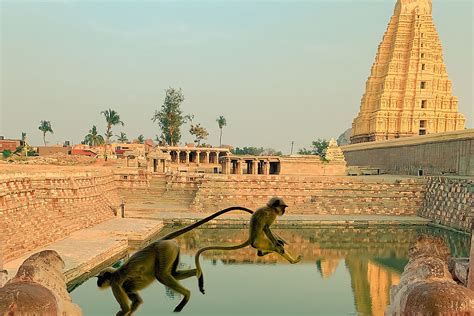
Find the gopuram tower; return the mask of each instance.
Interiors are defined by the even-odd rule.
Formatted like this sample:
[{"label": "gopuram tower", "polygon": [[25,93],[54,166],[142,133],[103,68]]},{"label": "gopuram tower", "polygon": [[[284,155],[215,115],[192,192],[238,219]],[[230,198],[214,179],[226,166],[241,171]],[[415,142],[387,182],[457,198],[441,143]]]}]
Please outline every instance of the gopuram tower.
[{"label": "gopuram tower", "polygon": [[464,129],[465,117],[458,112],[458,98],[452,95],[452,84],[448,77],[442,54],[442,49],[439,37],[432,19],[432,7],[431,0],[398,0],[394,11],[380,45],[368,79],[366,83],[366,89],[361,101],[360,112],[353,122],[352,127],[351,143],[366,142]]}]

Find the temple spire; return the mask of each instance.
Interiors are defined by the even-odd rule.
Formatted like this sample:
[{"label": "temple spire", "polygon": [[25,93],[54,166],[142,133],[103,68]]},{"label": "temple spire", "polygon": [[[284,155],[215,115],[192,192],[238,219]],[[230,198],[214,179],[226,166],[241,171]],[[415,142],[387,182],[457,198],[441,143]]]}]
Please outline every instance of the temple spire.
[{"label": "temple spire", "polygon": [[441,43],[432,19],[432,7],[431,0],[398,0],[395,9],[379,47],[368,79],[366,83],[366,89],[361,101],[360,110],[352,125],[351,143],[365,142],[432,133],[460,130],[464,129],[464,116],[458,112],[458,102],[456,97],[452,95],[452,84],[449,79],[443,59]]}]

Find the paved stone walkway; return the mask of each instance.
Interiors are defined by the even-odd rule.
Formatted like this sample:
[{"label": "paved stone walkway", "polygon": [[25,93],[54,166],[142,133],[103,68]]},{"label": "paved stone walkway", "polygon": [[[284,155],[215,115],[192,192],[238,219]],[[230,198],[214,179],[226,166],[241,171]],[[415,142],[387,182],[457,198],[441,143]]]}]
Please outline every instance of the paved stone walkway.
[{"label": "paved stone walkway", "polygon": [[33,251],[29,254],[17,259],[4,264],[4,268],[7,269],[9,278],[13,277],[23,261],[33,253],[48,249],[56,250],[65,262],[65,268],[64,272],[68,283],[75,283],[85,279],[95,274],[103,268],[112,264],[118,260],[127,256],[128,250],[130,246],[135,247],[143,246],[157,235],[163,226],[161,221],[150,219],[115,218],[87,229],[75,232],[66,238],[52,243],[48,245]]}]

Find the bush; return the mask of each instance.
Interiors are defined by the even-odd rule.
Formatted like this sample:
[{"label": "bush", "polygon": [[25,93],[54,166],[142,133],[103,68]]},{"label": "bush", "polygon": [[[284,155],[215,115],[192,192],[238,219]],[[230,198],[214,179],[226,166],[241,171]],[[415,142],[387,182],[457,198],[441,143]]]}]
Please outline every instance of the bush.
[{"label": "bush", "polygon": [[2,155],[4,159],[5,157],[5,159],[10,157],[12,154],[13,153],[9,150],[5,150],[7,149],[3,150]]}]

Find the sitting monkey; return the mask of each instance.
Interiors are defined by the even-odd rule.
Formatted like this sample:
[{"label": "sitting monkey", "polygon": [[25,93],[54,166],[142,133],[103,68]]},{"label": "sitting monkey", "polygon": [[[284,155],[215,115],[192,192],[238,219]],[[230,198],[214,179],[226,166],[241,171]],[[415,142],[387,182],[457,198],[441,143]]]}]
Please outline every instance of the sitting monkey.
[{"label": "sitting monkey", "polygon": [[285,241],[273,233],[270,228],[277,216],[281,216],[285,213],[286,203],[280,198],[274,197],[269,200],[266,206],[260,208],[252,214],[249,225],[249,239],[240,245],[232,246],[211,246],[200,249],[195,255],[196,275],[198,277],[199,289],[204,295],[204,283],[202,271],[200,264],[199,258],[202,253],[209,250],[236,250],[250,245],[257,250],[257,256],[263,256],[272,252],[277,253],[293,264],[298,263],[302,258],[302,256],[298,256],[295,260],[284,248]]},{"label": "sitting monkey", "polygon": [[[111,287],[115,298],[120,305],[121,309],[116,315],[131,315],[139,306],[143,301],[137,291],[143,289],[148,286],[156,279],[166,286],[185,296],[173,311],[179,313],[190,299],[190,292],[177,281],[191,277],[196,275],[196,269],[192,269],[179,271],[177,269],[179,262],[179,245],[173,239],[209,221],[218,216],[233,210],[242,210],[252,214],[253,211],[240,207],[231,207],[215,213],[193,224],[165,236],[133,254],[126,262],[126,263],[117,269],[107,268],[98,275],[97,286],[103,289]],[[129,306],[129,298],[132,302]]]}]

